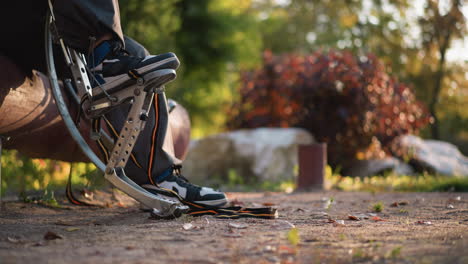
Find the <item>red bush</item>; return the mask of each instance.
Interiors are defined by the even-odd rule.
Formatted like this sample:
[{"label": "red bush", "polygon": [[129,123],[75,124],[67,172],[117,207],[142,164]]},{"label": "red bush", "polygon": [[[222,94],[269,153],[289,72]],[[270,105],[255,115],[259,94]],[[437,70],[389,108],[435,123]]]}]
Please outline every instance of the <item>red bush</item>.
[{"label": "red bush", "polygon": [[328,143],[329,160],[332,165],[346,165],[346,162],[358,158],[372,158],[376,154],[382,157],[383,151],[375,151],[375,145],[381,145],[384,151],[388,150],[390,141],[401,134],[414,133],[429,122],[429,117],[424,107],[415,98],[413,91],[406,85],[389,76],[385,71],[384,66],[372,55],[357,57],[348,52],[331,51],[327,54],[319,53],[305,56],[292,54],[279,56],[275,56],[268,52],[264,53],[264,66],[258,70],[242,73],[242,84],[239,90],[240,100],[229,109],[228,128],[283,127],[301,127],[311,132],[318,141]]}]

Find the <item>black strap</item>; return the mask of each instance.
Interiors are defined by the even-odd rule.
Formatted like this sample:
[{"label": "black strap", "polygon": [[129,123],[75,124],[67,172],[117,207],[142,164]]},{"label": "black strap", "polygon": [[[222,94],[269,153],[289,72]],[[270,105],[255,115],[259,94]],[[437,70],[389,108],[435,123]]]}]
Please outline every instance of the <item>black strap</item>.
[{"label": "black strap", "polygon": [[278,213],[276,208],[269,207],[253,208],[249,208],[236,206],[232,207],[215,207],[187,201],[183,198],[176,192],[172,190],[159,187],[161,191],[160,193],[167,196],[171,196],[176,198],[182,203],[188,206],[189,210],[186,214],[194,216],[212,215],[217,218],[226,219],[251,218],[274,219],[278,218]]},{"label": "black strap", "polygon": [[66,196],[70,203],[81,206],[97,206],[80,200],[75,197],[72,190],[71,181],[72,175],[73,163],[70,163],[70,170],[67,182],[66,189]]},{"label": "black strap", "polygon": [[245,217],[252,218],[275,219],[279,216],[276,208],[267,207],[261,208],[255,208],[233,207],[216,208],[212,208],[206,207],[208,208],[192,208],[186,213],[189,215],[195,216],[212,215],[217,218],[224,219],[230,219],[247,218]]}]

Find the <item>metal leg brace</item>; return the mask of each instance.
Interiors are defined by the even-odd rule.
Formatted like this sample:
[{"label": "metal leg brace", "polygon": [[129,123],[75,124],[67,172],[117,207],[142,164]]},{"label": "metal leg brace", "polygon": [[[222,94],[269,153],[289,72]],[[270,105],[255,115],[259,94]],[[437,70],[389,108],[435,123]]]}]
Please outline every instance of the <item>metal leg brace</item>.
[{"label": "metal leg brace", "polygon": [[93,101],[93,95],[87,74],[86,75],[84,57],[64,45],[62,39],[58,38],[58,42],[61,46],[68,64],[72,71],[73,77],[79,96],[88,95],[88,103],[83,105],[85,116],[93,118],[101,116],[110,109],[129,102],[132,106],[118,138],[114,145],[108,164],[104,164],[91,149],[78,130],[69,112],[59,85],[54,60],[51,27],[53,27],[54,21],[52,5],[49,0],[51,15],[46,26],[46,47],[47,61],[52,89],[59,111],[72,136],[85,154],[99,169],[105,173],[105,178],[115,186],[141,203],[153,209],[153,213],[162,218],[179,216],[189,208],[185,205],[148,192],[126,176],[124,169],[136,141],[146,122],[154,93],[162,92],[164,84],[175,79],[176,75],[175,71],[171,69],[165,69],[151,72],[138,79],[135,84],[112,94]]}]

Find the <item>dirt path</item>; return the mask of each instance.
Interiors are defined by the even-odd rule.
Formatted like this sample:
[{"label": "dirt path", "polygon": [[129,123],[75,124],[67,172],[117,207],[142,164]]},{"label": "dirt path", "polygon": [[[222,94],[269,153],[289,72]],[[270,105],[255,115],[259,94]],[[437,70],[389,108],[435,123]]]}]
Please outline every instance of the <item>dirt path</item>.
[{"label": "dirt path", "polygon": [[[122,204],[126,207],[94,208],[66,207],[62,209],[53,209],[38,205],[13,202],[6,203],[0,214],[0,263],[169,263],[346,263],[357,262],[380,263],[468,263],[468,193],[392,193],[384,194],[325,192],[319,193],[278,194],[264,193],[231,193],[230,198],[242,202],[247,206],[260,206],[264,203],[272,204],[279,208],[280,217],[276,220],[251,219],[223,220],[207,217],[194,218],[186,216],[172,221],[159,221],[148,219],[148,213],[141,212],[133,201],[126,199]],[[373,205],[381,200],[384,212],[373,214]],[[44,236],[49,231],[57,235],[62,239],[45,240]],[[350,220],[349,215],[360,217],[360,221]],[[297,235],[290,231],[293,225],[297,228]],[[397,208],[390,205],[394,202],[401,203]]]}]

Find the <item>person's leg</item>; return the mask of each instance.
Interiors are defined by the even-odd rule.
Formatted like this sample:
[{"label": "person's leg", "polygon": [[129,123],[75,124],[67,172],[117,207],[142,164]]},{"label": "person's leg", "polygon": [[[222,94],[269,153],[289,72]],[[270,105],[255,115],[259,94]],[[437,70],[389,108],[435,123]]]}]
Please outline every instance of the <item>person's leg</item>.
[{"label": "person's leg", "polygon": [[[210,188],[200,187],[189,183],[181,177],[177,176],[178,170],[176,169],[182,162],[174,156],[174,145],[172,139],[172,134],[168,125],[169,119],[169,115],[166,97],[164,93],[155,95],[149,116],[145,128],[140,134],[133,150],[134,158],[129,160],[125,169],[127,175],[138,184],[141,185],[151,192],[158,193],[158,189],[153,186],[158,186],[175,191],[181,196],[188,201],[208,205],[217,206],[225,204],[227,200],[225,195]],[[128,113],[128,105],[115,109],[106,116],[118,132],[121,129]],[[125,45],[127,50],[131,55],[142,57],[148,56],[148,52],[142,45],[131,39],[125,36]]]},{"label": "person's leg", "polygon": [[[116,0],[56,0],[52,3],[59,33],[64,39],[67,45],[82,52],[91,53],[90,49],[109,40],[121,42],[121,47],[126,46],[131,56],[140,60],[150,57],[148,51],[141,45],[132,39],[123,36],[120,24],[119,6]],[[151,174],[157,175],[172,167],[172,165],[181,163],[173,156],[173,145],[167,140],[171,140],[168,125],[168,115],[165,94],[155,96],[150,114],[152,118],[147,121],[146,128],[140,135],[134,150],[136,158],[141,162],[129,162],[128,166],[135,181],[139,184],[151,183]],[[114,110],[106,115],[119,132],[127,116],[129,106],[124,106]],[[175,61],[169,67],[176,68],[179,61]],[[127,75],[126,68],[119,65],[118,70],[124,69],[123,73]],[[98,64],[101,60],[97,59],[94,63]],[[115,50],[110,50],[106,53],[111,53]],[[110,45],[120,44],[115,42]],[[108,57],[105,53],[102,57]],[[146,169],[138,168],[144,166]]]},{"label": "person's leg", "polygon": [[175,69],[179,66],[179,62],[174,53],[168,53],[157,56],[138,57],[132,56],[128,56],[123,51],[125,44],[120,22],[119,4],[117,0],[54,0],[53,7],[57,29],[58,32],[68,46],[86,55],[88,66],[95,74],[94,78],[91,78],[91,83],[93,87],[100,85],[106,90],[119,86],[123,88],[132,84],[132,81],[136,82],[136,78],[132,78],[132,76],[140,75],[142,76],[159,69]]},{"label": "person's leg", "polygon": [[82,53],[86,54],[100,42],[107,39],[115,39],[123,45],[124,39],[121,27],[119,5],[117,0],[53,0],[53,7],[58,31],[68,45]]},{"label": "person's leg", "polygon": [[[156,56],[149,56],[148,52],[142,46],[128,38],[124,39],[120,25],[118,1],[114,0],[99,1],[85,0],[55,0],[54,5],[58,28],[67,44],[91,55],[88,59],[88,64],[91,64],[99,84],[93,84],[103,86],[106,90],[115,87],[116,82],[121,86],[132,79],[128,76],[134,73],[142,75],[150,71],[161,69],[176,69],[180,64],[174,53],[168,53]],[[133,148],[134,157],[130,159],[125,169],[127,175],[138,184],[152,192],[157,193],[161,190],[157,186],[168,189],[177,193],[184,199],[191,202],[209,205],[224,205],[227,201],[226,196],[222,193],[209,188],[201,187],[188,183],[180,174],[180,162],[174,155],[173,145],[170,129],[168,125],[168,110],[167,103],[164,93],[155,95],[149,118],[144,129],[140,134],[134,149]],[[128,113],[128,106],[121,106],[107,114],[108,118],[118,134]],[[98,40],[105,38],[110,33],[114,36],[113,40],[103,42],[92,50]],[[132,52],[129,56],[120,52],[124,45]]]}]

